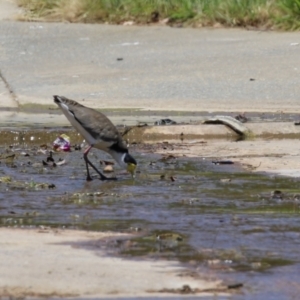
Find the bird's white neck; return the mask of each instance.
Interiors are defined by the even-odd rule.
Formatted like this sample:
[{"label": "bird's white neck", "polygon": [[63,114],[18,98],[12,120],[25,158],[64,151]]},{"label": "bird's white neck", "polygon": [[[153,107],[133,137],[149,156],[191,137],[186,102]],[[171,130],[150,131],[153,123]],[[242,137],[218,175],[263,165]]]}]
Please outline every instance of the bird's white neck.
[{"label": "bird's white neck", "polygon": [[126,168],[127,166],[127,165],[124,161],[126,154],[127,153],[114,152],[110,152],[111,156],[115,159],[122,168]]}]

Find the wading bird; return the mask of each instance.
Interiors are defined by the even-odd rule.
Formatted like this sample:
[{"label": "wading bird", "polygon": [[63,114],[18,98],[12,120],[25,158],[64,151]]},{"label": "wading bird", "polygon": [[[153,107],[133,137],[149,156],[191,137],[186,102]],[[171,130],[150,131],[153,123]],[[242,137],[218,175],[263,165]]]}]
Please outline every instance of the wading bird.
[{"label": "wading bird", "polygon": [[82,105],[73,100],[67,99],[66,97],[54,95],[54,101],[59,107],[72,125],[83,136],[90,146],[85,150],[83,156],[86,164],[87,174],[87,181],[93,180],[92,179],[89,172],[89,164],[100,176],[101,180],[117,179],[115,178],[108,178],[101,173],[90,161],[87,156],[92,147],[99,149],[108,153],[117,161],[120,166],[125,168],[134,176],[137,163],[135,159],[128,153],[128,149],[120,134],[117,129],[109,119],[103,114],[95,110]]}]

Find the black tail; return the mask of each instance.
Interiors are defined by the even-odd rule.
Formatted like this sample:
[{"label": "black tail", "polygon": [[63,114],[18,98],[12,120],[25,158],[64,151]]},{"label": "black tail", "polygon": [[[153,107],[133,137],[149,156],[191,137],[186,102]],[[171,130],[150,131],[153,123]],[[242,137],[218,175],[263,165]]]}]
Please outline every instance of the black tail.
[{"label": "black tail", "polygon": [[61,103],[61,97],[56,95],[52,96],[54,97],[54,102],[57,104]]}]

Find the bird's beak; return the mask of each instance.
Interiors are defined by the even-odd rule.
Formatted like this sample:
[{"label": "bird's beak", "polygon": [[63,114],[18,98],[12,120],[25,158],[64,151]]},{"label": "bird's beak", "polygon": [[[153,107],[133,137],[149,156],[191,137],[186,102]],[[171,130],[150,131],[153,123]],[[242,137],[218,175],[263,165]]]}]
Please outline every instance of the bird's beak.
[{"label": "bird's beak", "polygon": [[136,164],[130,163],[128,163],[127,167],[127,171],[131,174],[134,179],[135,176]]}]

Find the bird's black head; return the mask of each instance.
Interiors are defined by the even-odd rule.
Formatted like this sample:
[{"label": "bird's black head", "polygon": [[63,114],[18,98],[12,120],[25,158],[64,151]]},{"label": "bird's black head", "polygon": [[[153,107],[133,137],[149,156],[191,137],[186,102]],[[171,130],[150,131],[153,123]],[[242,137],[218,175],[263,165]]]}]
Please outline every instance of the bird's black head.
[{"label": "bird's black head", "polygon": [[136,165],[137,165],[137,163],[135,159],[128,153],[127,153],[124,159],[124,162],[128,164],[130,163]]}]

